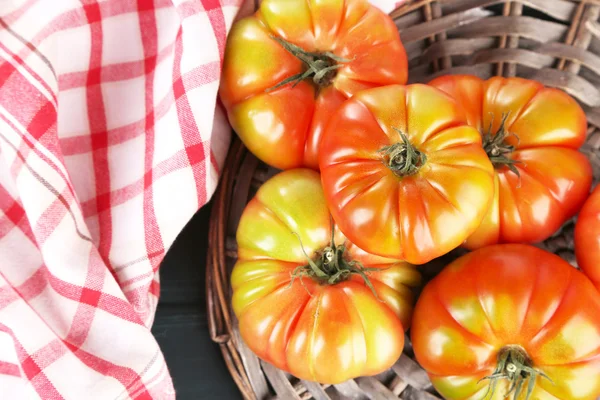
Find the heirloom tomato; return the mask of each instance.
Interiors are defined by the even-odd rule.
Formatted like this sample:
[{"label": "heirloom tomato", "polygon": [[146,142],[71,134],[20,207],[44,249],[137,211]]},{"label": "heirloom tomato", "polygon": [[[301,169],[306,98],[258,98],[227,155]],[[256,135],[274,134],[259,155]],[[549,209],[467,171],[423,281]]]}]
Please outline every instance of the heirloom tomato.
[{"label": "heirloom tomato", "polygon": [[600,185],[593,192],[585,203],[579,214],[574,233],[575,247],[576,258],[579,266],[588,277],[598,285],[600,285]]},{"label": "heirloom tomato", "polygon": [[220,95],[234,129],[247,147],[261,160],[281,170],[303,166],[317,169],[320,137],[330,114],[345,100],[361,89],[396,83],[405,84],[407,77],[407,58],[396,27],[391,18],[365,0],[263,0],[258,11],[252,16],[241,20],[234,24],[228,38],[224,59]]},{"label": "heirloom tomato", "polygon": [[421,264],[444,254],[458,246],[479,226],[490,204],[493,194],[493,168],[482,147],[480,134],[467,124],[463,111],[455,101],[441,91],[429,86],[416,84],[407,86],[394,85],[362,91],[343,104],[332,117],[322,138],[320,156],[320,165],[325,193],[333,218],[349,240],[365,250],[383,256],[403,259],[414,264]]},{"label": "heirloom tomato", "polygon": [[471,249],[497,243],[524,242],[539,242],[545,240],[578,211],[589,192],[592,174],[590,162],[578,149],[586,139],[586,118],[584,112],[574,99],[561,90],[544,87],[541,83],[520,78],[509,78],[495,77],[485,81],[473,76],[458,75],[438,77],[429,84],[450,94],[464,107],[470,124],[479,130],[483,137],[483,145],[496,170],[494,199],[487,215],[479,228],[464,244]]},{"label": "heirloom tomato", "polygon": [[366,253],[351,243],[334,227],[326,205],[318,173],[308,169],[296,169],[282,172],[266,182],[247,206],[241,218],[237,232],[238,260],[232,273],[233,309],[239,320],[240,333],[247,346],[264,360],[302,379],[334,384],[359,376],[377,374],[392,366],[402,353],[405,329],[409,326],[413,304],[413,287],[419,285],[421,278],[416,268],[402,261],[387,259]]},{"label": "heirloom tomato", "polygon": [[600,394],[600,296],[588,278],[557,256],[532,246],[521,244],[505,244],[486,247],[465,255],[449,265],[425,287],[415,309],[411,334],[414,352],[418,361],[428,373],[435,388],[448,400],[470,399],[595,400]]}]

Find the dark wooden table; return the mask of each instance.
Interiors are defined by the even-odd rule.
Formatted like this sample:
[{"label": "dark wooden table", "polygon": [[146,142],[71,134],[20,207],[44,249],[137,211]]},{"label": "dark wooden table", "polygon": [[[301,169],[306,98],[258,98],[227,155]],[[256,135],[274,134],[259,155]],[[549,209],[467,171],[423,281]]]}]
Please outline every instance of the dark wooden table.
[{"label": "dark wooden table", "polygon": [[180,235],[166,256],[160,269],[161,281],[161,296],[154,324],[152,330],[164,354],[174,382],[178,400],[208,400],[212,399],[229,400],[241,399],[239,392],[228,372],[217,345],[211,341],[207,325],[205,291],[205,261],[208,242],[207,237],[210,206],[205,206],[192,219]]}]

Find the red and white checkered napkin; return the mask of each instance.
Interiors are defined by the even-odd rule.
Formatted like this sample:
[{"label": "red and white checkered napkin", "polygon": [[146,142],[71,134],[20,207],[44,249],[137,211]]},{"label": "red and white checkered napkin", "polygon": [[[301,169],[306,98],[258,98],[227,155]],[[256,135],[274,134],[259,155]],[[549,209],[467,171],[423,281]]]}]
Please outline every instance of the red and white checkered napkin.
[{"label": "red and white checkered napkin", "polygon": [[226,34],[242,0],[137,0],[78,1],[74,0],[3,0],[0,6],[0,399],[75,399],[174,398],[173,387],[162,355],[149,329],[152,323],[159,292],[158,267],[172,241],[197,209],[206,203],[215,188],[219,169],[228,145],[229,133],[223,113],[214,113]]},{"label": "red and white checkered napkin", "polygon": [[[205,204],[215,188],[229,141],[229,129],[223,112],[216,102],[220,71],[227,32],[243,0],[1,0],[0,5],[0,399],[172,399],[176,395],[160,349],[150,332],[159,292],[158,266],[178,233],[198,208]],[[392,7],[395,1],[376,0]]]}]

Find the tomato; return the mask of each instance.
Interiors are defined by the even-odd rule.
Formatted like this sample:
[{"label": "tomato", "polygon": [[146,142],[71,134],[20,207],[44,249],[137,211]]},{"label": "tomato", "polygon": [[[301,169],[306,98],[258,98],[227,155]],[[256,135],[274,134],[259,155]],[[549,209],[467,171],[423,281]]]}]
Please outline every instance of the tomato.
[{"label": "tomato", "polygon": [[600,186],[597,186],[585,203],[579,214],[574,233],[575,247],[575,251],[578,264],[585,274],[600,287]]},{"label": "tomato", "polygon": [[545,87],[537,82],[520,78],[509,78],[495,77],[485,81],[473,76],[442,76],[429,83],[451,95],[465,108],[470,124],[478,129],[484,137],[484,146],[495,167],[495,194],[493,203],[479,229],[464,243],[467,248],[473,249],[496,243],[525,242],[533,243],[545,240],[578,211],[589,192],[592,174],[589,160],[577,150],[584,143],[586,136],[586,116],[575,100],[561,90]]},{"label": "tomato", "polygon": [[[318,168],[318,148],[323,129],[331,113],[345,100],[361,89],[396,83],[405,84],[407,77],[407,58],[396,27],[391,18],[365,0],[263,0],[258,11],[253,16],[240,20],[233,26],[228,38],[223,67],[220,95],[234,129],[248,148],[261,160],[280,169],[302,167]],[[286,84],[276,87],[287,79],[293,79]]]},{"label": "tomato", "polygon": [[263,185],[244,211],[237,231],[238,259],[232,274],[233,309],[239,320],[240,333],[246,344],[261,358],[301,379],[333,384],[359,376],[377,374],[392,366],[402,353],[405,328],[409,327],[413,303],[412,288],[420,284],[420,275],[415,267],[402,261],[387,259],[366,253],[347,240],[335,227],[335,244],[331,240],[332,221],[326,205],[318,173],[308,168],[284,171],[272,178]]},{"label": "tomato", "polygon": [[[557,256],[532,246],[520,244],[505,244],[486,247],[465,255],[449,265],[425,287],[416,305],[411,334],[414,351],[418,362],[425,368],[438,392],[447,399],[504,399],[511,382],[516,383],[522,395],[512,394],[511,399],[525,399],[530,389],[530,400],[595,400],[600,393],[600,297],[591,282],[581,273]],[[493,381],[496,385],[493,397],[484,396],[493,390]]]},{"label": "tomato", "polygon": [[325,193],[333,217],[349,240],[369,252],[383,256],[403,259],[414,264],[421,264],[446,253],[461,244],[480,224],[490,204],[493,194],[493,168],[482,147],[479,132],[467,125],[465,115],[456,102],[442,92],[429,86],[416,84],[407,86],[394,85],[366,90],[357,94],[341,106],[331,118],[321,141],[320,165]]}]

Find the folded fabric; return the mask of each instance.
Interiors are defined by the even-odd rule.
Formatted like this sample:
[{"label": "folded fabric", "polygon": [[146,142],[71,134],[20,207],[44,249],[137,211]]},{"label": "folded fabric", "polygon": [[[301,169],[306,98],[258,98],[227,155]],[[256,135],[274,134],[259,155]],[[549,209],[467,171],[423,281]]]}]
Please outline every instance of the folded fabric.
[{"label": "folded fabric", "polygon": [[[158,266],[175,238],[194,213],[209,200],[215,188],[230,139],[230,129],[217,99],[221,63],[228,31],[243,0],[5,0],[0,2],[0,399],[173,399],[176,395],[162,354],[150,331],[159,295]],[[398,1],[372,0],[388,12]]]}]

